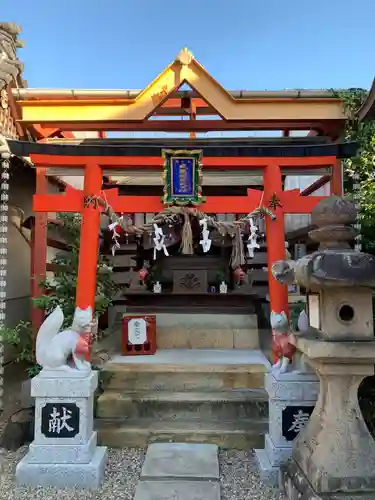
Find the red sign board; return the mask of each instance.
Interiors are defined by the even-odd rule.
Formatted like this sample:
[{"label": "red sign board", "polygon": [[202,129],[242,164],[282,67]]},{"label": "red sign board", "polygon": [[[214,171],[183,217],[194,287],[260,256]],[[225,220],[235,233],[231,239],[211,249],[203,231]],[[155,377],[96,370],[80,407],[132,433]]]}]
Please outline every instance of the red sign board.
[{"label": "red sign board", "polygon": [[126,356],[131,355],[151,355],[156,353],[156,316],[141,316],[137,315],[135,316],[126,316],[123,318],[122,329],[122,355]]}]

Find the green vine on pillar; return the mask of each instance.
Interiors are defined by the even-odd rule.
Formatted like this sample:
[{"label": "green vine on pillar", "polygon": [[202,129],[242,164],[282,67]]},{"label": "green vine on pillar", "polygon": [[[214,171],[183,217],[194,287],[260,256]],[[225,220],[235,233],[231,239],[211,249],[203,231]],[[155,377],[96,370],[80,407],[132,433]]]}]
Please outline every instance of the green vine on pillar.
[{"label": "green vine on pillar", "polygon": [[362,237],[362,248],[364,252],[375,253],[375,178],[374,174],[375,170],[375,121],[360,121],[358,118],[358,112],[366,98],[368,94],[367,90],[356,88],[346,90],[334,91],[334,95],[342,99],[344,103],[348,117],[345,125],[343,139],[347,141],[354,141],[358,143],[359,147],[356,156],[343,162],[344,172],[344,190],[347,195],[353,192],[354,177],[356,173],[359,174],[359,182],[360,186],[359,193],[361,231]]},{"label": "green vine on pillar", "polygon": [[[359,145],[356,156],[343,162],[344,172],[344,192],[349,195],[353,192],[353,178],[355,174],[359,174],[359,193],[361,232],[362,238],[362,250],[369,253],[375,254],[375,131],[375,121],[359,121],[358,112],[369,93],[362,89],[349,89],[342,91],[337,91],[333,94],[341,98],[345,105],[348,117],[345,126],[343,139],[347,141],[356,141]],[[358,392],[359,404],[367,426],[371,434],[375,439],[375,376],[364,378]],[[373,315],[375,319],[375,295],[373,301]]]}]

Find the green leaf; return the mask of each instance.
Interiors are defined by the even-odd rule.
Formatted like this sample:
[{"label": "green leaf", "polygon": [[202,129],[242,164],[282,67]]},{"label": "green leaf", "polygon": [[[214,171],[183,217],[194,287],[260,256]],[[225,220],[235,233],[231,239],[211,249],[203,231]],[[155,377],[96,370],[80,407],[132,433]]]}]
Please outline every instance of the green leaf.
[{"label": "green leaf", "polygon": [[[48,314],[58,305],[64,310],[64,328],[69,327],[72,322],[75,308],[80,242],[81,215],[77,213],[59,213],[56,217],[64,223],[55,229],[61,238],[67,243],[69,250],[64,252],[58,252],[52,261],[52,263],[62,267],[54,272],[54,280],[46,279],[42,284],[45,291],[42,296],[33,299],[34,305],[43,310]],[[30,377],[36,375],[40,369],[35,363],[32,341],[32,329],[30,323],[21,322],[14,327],[0,328],[0,335],[4,337],[4,342],[15,347],[17,352],[16,361],[29,363],[28,373]],[[113,272],[106,257],[99,255],[97,269],[97,283],[95,305],[96,311],[99,315],[105,312],[111,304],[114,297],[121,288],[113,280]]]}]

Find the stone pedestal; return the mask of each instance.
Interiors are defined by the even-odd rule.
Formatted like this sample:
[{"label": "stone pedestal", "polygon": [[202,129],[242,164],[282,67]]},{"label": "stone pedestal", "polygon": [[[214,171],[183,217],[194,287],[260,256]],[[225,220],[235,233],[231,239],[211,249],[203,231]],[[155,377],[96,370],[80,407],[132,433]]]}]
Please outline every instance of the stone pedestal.
[{"label": "stone pedestal", "polygon": [[107,456],[107,447],[97,447],[97,434],[93,430],[93,407],[94,393],[98,384],[98,371],[92,371],[84,378],[68,378],[66,373],[52,371],[47,376],[42,372],[31,381],[31,394],[35,399],[35,433],[34,440],[30,445],[28,454],[18,463],[16,470],[16,479],[18,483],[33,486],[77,487],[86,488],[98,488],[102,482]]},{"label": "stone pedestal", "polygon": [[308,423],[293,444],[292,460],[281,467],[280,484],[289,499],[309,500],[313,499],[371,499],[375,498],[375,442],[371,436],[363,419],[358,402],[358,388],[364,377],[374,374],[375,341],[329,342],[318,339],[305,339],[296,340],[296,347],[308,356],[310,364],[315,368],[320,380],[320,392],[316,407]]},{"label": "stone pedestal", "polygon": [[331,197],[320,202],[312,211],[312,223],[315,228],[309,234],[310,238],[320,243],[318,250],[294,262],[281,261],[273,265],[272,274],[279,281],[286,284],[291,280],[308,290],[309,317],[310,327],[303,336],[289,339],[304,356],[305,360],[316,372],[320,380],[319,398],[309,421],[293,443],[292,459],[286,464],[281,466],[280,484],[290,500],[350,499],[357,500],[375,499],[375,442],[368,430],[361,413],[358,401],[358,388],[364,377],[374,374],[375,347],[372,302],[375,283],[375,256],[352,250],[350,244],[357,234],[354,225],[357,213],[354,201],[345,198]]},{"label": "stone pedestal", "polygon": [[269,431],[265,437],[265,449],[255,450],[260,475],[263,481],[271,486],[278,486],[279,466],[291,457],[293,441],[308,420],[315,406],[319,391],[319,383],[316,374],[294,371],[283,374],[267,373],[265,377],[265,388],[269,397]]}]

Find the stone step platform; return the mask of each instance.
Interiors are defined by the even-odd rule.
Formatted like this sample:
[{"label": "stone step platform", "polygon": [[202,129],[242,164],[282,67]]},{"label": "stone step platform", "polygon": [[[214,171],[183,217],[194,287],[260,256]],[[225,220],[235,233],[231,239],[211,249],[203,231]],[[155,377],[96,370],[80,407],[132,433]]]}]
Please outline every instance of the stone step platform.
[{"label": "stone step platform", "polygon": [[141,356],[115,356],[103,366],[102,381],[103,390],[115,390],[123,392],[154,391],[182,392],[189,391],[201,392],[224,391],[229,391],[237,389],[264,389],[264,375],[271,365],[260,350],[240,350],[230,349],[226,350],[182,349],[165,349],[157,351],[155,355]]},{"label": "stone step platform", "polygon": [[139,483],[136,490],[136,495],[134,500],[220,500],[220,487],[219,483],[210,481],[178,480],[162,480],[158,479],[156,480],[144,481]]},{"label": "stone step platform", "polygon": [[115,356],[103,366],[102,383],[104,391],[97,400],[96,411],[99,441],[113,447],[146,447],[149,442],[170,442],[214,443],[225,448],[246,449],[263,445],[267,424],[268,405],[264,389],[264,376],[270,365],[260,350],[192,350],[167,349],[158,351],[152,356]]},{"label": "stone step platform", "polygon": [[162,420],[137,418],[122,421],[109,419],[97,419],[96,424],[99,444],[114,448],[133,447],[146,448],[151,443],[204,443],[215,444],[224,449],[240,449],[264,448],[264,437],[268,427],[268,419],[252,419],[245,422],[235,421],[226,421],[216,422],[209,420]]},{"label": "stone step platform", "polygon": [[110,418],[115,419],[134,418],[150,418],[158,420],[198,420],[205,419],[219,422],[225,420],[239,420],[246,421],[253,418],[266,418],[268,414],[268,399],[265,391],[261,389],[257,390],[251,390],[199,392],[190,391],[180,392],[155,391],[151,392],[145,391],[132,392],[106,391],[98,398],[96,409],[96,418]]}]

